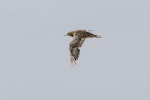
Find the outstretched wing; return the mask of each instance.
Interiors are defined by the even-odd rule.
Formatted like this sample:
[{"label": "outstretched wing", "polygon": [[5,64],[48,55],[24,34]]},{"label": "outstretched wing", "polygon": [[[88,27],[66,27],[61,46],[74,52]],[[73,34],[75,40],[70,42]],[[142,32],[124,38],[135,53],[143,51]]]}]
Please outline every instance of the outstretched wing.
[{"label": "outstretched wing", "polygon": [[85,38],[81,38],[77,36],[74,36],[74,39],[71,41],[70,46],[70,53],[71,59],[70,57],[71,63],[71,64],[75,65],[76,63],[77,58],[78,59],[80,53],[80,49],[79,49],[82,45],[85,40]]},{"label": "outstretched wing", "polygon": [[70,58],[71,56],[70,61],[71,59],[71,64],[74,65],[76,64],[76,60],[78,59],[80,53],[80,49],[78,48],[72,48],[70,54]]},{"label": "outstretched wing", "polygon": [[80,42],[79,43],[79,47],[81,47],[85,40],[85,38],[81,38]]}]

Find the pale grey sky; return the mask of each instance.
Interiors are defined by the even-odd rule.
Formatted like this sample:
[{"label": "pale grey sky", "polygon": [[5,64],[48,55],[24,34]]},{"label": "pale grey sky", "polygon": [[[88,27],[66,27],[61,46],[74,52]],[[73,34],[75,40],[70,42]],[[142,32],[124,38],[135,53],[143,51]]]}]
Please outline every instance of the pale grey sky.
[{"label": "pale grey sky", "polygon": [[[2,0],[0,3],[0,77],[0,100],[150,100],[150,38],[150,1],[148,0],[80,0],[14,0]],[[93,33],[101,35],[102,39],[87,39],[81,49],[81,53],[75,69],[70,66],[69,55],[69,48],[68,48],[71,38],[62,36],[69,31],[75,30],[80,29],[94,30]]]}]

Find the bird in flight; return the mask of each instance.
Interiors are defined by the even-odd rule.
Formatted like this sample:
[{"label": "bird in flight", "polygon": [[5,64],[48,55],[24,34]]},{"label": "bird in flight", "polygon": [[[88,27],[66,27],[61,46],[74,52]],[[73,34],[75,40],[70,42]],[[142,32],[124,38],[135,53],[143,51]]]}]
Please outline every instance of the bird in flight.
[{"label": "bird in flight", "polygon": [[77,61],[80,53],[80,48],[87,37],[88,38],[101,38],[101,36],[97,35],[91,33],[89,29],[89,31],[83,30],[74,30],[76,31],[71,31],[66,34],[65,36],[69,36],[73,37],[73,39],[70,43],[69,47],[70,53],[70,60],[72,65],[76,65],[76,59]]}]

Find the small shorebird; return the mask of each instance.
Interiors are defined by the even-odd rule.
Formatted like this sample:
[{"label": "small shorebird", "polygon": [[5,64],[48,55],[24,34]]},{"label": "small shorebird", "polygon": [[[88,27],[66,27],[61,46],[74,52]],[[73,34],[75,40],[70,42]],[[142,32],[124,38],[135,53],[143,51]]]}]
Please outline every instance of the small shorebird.
[{"label": "small shorebird", "polygon": [[65,36],[69,36],[73,37],[73,39],[70,43],[70,48],[69,46],[70,54],[71,59],[70,57],[71,63],[72,65],[76,65],[76,59],[77,61],[80,53],[80,49],[79,49],[82,45],[86,38],[101,38],[101,36],[90,33],[90,31],[82,30],[74,30],[76,31],[71,31],[66,34]]}]

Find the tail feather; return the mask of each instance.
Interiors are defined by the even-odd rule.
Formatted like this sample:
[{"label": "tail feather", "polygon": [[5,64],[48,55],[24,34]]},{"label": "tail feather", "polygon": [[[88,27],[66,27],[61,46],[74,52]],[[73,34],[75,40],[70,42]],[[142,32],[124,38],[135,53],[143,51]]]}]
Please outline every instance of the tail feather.
[{"label": "tail feather", "polygon": [[84,34],[86,38],[93,38],[93,37],[97,38],[101,38],[101,36],[100,35],[96,35],[89,32],[86,32],[86,34]]},{"label": "tail feather", "polygon": [[103,38],[99,35],[96,35],[96,38]]}]

